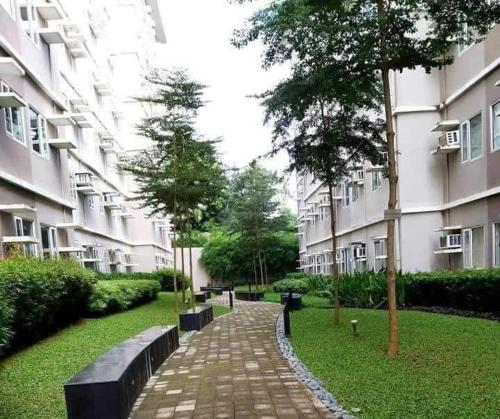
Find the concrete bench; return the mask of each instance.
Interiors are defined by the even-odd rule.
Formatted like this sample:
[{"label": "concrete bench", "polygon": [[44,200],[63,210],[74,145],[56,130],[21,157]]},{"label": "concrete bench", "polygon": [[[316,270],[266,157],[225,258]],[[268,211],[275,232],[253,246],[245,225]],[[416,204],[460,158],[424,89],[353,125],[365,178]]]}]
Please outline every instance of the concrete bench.
[{"label": "concrete bench", "polygon": [[235,291],[235,297],[237,300],[248,301],[260,301],[260,299],[264,297],[264,292],[262,291]]},{"label": "concrete bench", "polygon": [[158,326],[149,329],[142,333],[107,351],[66,383],[64,387],[68,419],[93,419],[97,418],[116,419],[127,419],[137,398],[150,378],[160,366],[179,346],[179,335],[177,326]]},{"label": "concrete bench", "polygon": [[[294,311],[299,310],[302,308],[302,295],[297,293],[293,293],[291,302],[290,306],[290,310]],[[281,296],[281,304],[285,304],[288,301],[289,295],[288,293],[282,293]]]},{"label": "concrete bench", "polygon": [[209,298],[210,300],[210,292],[208,291],[201,291],[203,292],[199,292],[195,293],[195,302],[198,303],[205,303]]},{"label": "concrete bench", "polygon": [[194,308],[186,310],[180,314],[180,330],[185,331],[200,330],[213,321],[213,309],[211,305],[201,305]]}]

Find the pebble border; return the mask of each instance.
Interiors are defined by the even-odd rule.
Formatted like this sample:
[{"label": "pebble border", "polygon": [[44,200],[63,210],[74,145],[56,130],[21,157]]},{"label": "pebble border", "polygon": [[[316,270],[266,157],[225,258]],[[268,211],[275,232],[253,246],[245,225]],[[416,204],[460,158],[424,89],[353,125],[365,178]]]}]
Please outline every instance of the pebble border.
[{"label": "pebble border", "polygon": [[356,419],[351,414],[340,405],[338,403],[334,396],[326,389],[323,383],[310,372],[310,371],[295,354],[292,346],[289,340],[284,334],[283,311],[281,311],[276,322],[276,336],[279,349],[282,355],[288,362],[295,373],[298,377],[321,402],[333,413],[335,418],[342,419]]}]

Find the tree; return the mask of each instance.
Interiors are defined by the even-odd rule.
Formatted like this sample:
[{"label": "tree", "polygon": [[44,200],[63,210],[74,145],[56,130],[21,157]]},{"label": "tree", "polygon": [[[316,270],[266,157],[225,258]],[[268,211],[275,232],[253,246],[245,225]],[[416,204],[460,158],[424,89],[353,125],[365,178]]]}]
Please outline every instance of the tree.
[{"label": "tree", "polygon": [[268,66],[295,57],[295,45],[299,42],[305,42],[310,46],[300,58],[308,60],[322,54],[329,55],[329,62],[348,68],[353,79],[363,80],[364,85],[382,81],[388,158],[389,193],[387,218],[387,270],[390,337],[388,355],[396,356],[399,346],[399,338],[396,301],[395,224],[398,217],[397,202],[397,185],[398,181],[395,142],[395,130],[392,118],[391,87],[389,81],[390,71],[400,71],[422,67],[427,71],[452,63],[455,42],[468,43],[480,41],[495,23],[500,20],[500,6],[498,1],[476,0],[283,0],[272,4],[256,13],[251,19],[249,29],[240,32],[237,43],[244,44],[259,38],[265,44],[264,63]]},{"label": "tree", "polygon": [[229,203],[228,226],[230,231],[237,232],[240,236],[241,245],[247,248],[258,262],[260,282],[263,287],[265,281],[263,257],[263,251],[279,219],[279,210],[280,203],[277,198],[279,182],[277,175],[255,164],[253,164],[232,178]]},{"label": "tree", "polygon": [[[219,161],[214,142],[205,141],[198,136],[194,127],[194,119],[203,105],[202,94],[204,86],[189,79],[185,71],[155,70],[147,79],[154,88],[154,92],[148,96],[137,99],[152,106],[155,110],[155,115],[144,119],[138,128],[139,134],[150,140],[151,146],[133,156],[121,164],[121,168],[133,176],[138,187],[136,200],[144,207],[149,209],[151,214],[171,214],[171,221],[174,226],[174,243],[177,230],[184,234],[190,230],[190,226],[197,218],[197,214],[211,205],[220,195],[224,182],[223,167]],[[194,304],[194,295],[193,284],[191,280],[191,303]],[[178,309],[177,292],[177,280],[174,281],[176,295],[175,304]],[[177,268],[177,256],[174,252],[174,269]],[[181,259],[184,273],[184,257]],[[191,271],[192,263],[191,258],[189,263]]]}]

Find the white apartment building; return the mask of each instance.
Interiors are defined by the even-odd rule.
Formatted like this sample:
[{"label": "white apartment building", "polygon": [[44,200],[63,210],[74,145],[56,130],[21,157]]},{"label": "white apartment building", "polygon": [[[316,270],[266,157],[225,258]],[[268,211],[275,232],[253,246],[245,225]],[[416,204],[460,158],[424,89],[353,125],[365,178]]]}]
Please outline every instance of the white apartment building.
[{"label": "white apartment building", "polygon": [[[456,61],[451,65],[427,75],[422,69],[392,74],[393,102],[393,113],[396,130],[397,161],[399,173],[398,204],[402,214],[397,224],[396,243],[397,268],[403,271],[425,271],[437,269],[500,267],[500,26],[495,26],[484,41],[476,45],[456,45]],[[338,227],[338,247],[335,258],[341,272],[384,268],[386,261],[386,225],[384,215],[388,199],[388,182],[383,175],[383,168],[364,165],[352,171],[352,176],[337,189],[335,202]],[[306,173],[299,175],[297,181],[299,220],[300,266],[305,272],[329,273],[334,262],[331,240],[327,189]]]},{"label": "white apartment building", "polygon": [[145,93],[144,77],[150,70],[159,44],[166,43],[165,29],[158,0],[0,0],[0,236],[1,254],[6,255],[14,246],[26,254],[47,257],[69,257],[77,259],[86,267],[105,272],[151,271],[171,264],[172,254],[169,238],[169,224],[166,218],[152,219],[132,201],[134,188],[133,180],[115,167],[121,156],[145,145],[135,134],[135,125],[152,111],[133,98]]}]

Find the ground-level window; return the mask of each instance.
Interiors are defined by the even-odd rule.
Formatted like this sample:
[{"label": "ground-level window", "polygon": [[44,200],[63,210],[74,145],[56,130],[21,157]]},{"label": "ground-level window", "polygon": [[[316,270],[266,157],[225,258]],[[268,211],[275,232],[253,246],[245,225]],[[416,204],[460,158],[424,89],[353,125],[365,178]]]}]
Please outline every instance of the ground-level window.
[{"label": "ground-level window", "polygon": [[56,258],[57,240],[56,229],[53,227],[42,225],[41,228],[41,233],[42,249],[44,258]]},{"label": "ground-level window", "polygon": [[[24,219],[19,217],[15,217],[15,228],[17,237],[28,237],[35,238],[34,222],[32,220]],[[25,256],[32,256],[37,257],[37,247],[35,243],[23,243],[22,248],[23,252]]]},{"label": "ground-level window", "polygon": [[473,268],[481,268],[485,267],[485,252],[484,243],[485,239],[484,232],[484,227],[476,227],[478,228],[465,229],[463,232],[463,266],[468,269]]},{"label": "ground-level window", "polygon": [[28,116],[30,131],[30,137],[33,150],[37,153],[47,158],[49,155],[48,145],[46,139],[46,120],[33,109],[29,107],[28,112]]},{"label": "ground-level window", "polygon": [[376,240],[372,243],[374,243],[374,248],[375,262],[374,267],[376,271],[380,271],[381,270],[386,269],[386,261],[387,257],[385,239],[379,239],[381,240]]},{"label": "ground-level window", "polygon": [[479,114],[461,124],[461,132],[462,154],[462,162],[467,162],[472,160],[481,156],[482,152],[482,115],[480,112]]},{"label": "ground-level window", "polygon": [[348,248],[341,248],[340,251],[340,273],[343,274],[348,273],[350,270],[350,261],[349,259],[350,253]]},{"label": "ground-level window", "polygon": [[[25,144],[24,124],[23,119],[23,113],[22,108],[4,108],[5,125],[6,131],[9,136],[22,143]],[[11,92],[13,90],[1,81],[0,83],[0,92],[5,93]]]},{"label": "ground-level window", "polygon": [[494,226],[494,264],[496,267],[500,267],[500,223],[496,223]]}]

